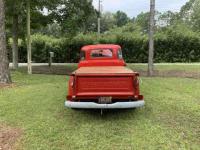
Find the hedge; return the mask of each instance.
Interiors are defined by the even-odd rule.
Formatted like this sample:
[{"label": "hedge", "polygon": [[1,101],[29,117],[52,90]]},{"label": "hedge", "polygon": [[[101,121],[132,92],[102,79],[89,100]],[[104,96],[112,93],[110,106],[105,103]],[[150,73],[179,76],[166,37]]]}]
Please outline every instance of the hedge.
[{"label": "hedge", "polygon": [[[38,34],[32,35],[32,56],[33,62],[43,63],[48,62],[49,51],[55,52],[54,62],[62,63],[65,62],[78,62],[79,58],[79,52],[82,46],[90,44],[105,43],[109,43],[118,44],[122,47],[123,51],[124,59],[129,63],[146,63],[148,59],[148,39],[147,35],[135,36],[131,33],[115,34],[104,34],[99,37],[97,34],[92,33],[87,35],[80,34],[75,37],[71,39],[67,38],[62,38],[58,39],[53,37],[49,37],[45,35]],[[157,33],[155,36],[155,62],[159,63],[160,62],[200,62],[200,39],[199,35],[193,33],[189,34],[186,34],[182,32],[172,30],[164,33]],[[19,48],[20,62],[26,62],[26,47],[25,43],[22,43]]]}]

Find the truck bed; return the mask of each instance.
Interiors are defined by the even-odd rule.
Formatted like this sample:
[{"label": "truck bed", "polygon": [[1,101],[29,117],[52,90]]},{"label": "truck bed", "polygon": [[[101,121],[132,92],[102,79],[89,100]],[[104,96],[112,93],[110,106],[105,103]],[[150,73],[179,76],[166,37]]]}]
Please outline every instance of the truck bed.
[{"label": "truck bed", "polygon": [[82,67],[77,70],[74,72],[72,73],[77,75],[86,74],[133,74],[134,72],[130,69],[126,67],[122,66],[115,66],[117,67],[113,66],[111,67],[105,66],[107,67]]},{"label": "truck bed", "polygon": [[82,98],[86,97],[95,98],[103,96],[110,96],[114,98],[127,98],[134,96],[136,93],[133,85],[135,77],[135,73],[132,70],[125,67],[81,67],[73,73],[75,77],[75,93],[76,97]]}]

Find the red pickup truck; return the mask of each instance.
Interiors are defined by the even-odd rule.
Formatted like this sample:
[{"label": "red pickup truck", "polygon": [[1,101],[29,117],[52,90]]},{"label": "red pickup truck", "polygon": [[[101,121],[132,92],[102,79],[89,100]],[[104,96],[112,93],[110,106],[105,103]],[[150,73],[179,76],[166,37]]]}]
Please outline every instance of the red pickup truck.
[{"label": "red pickup truck", "polygon": [[139,74],[127,68],[122,56],[122,51],[120,46],[116,45],[102,44],[97,45],[92,45],[84,46],[81,50],[80,57],[80,61],[78,65],[78,69],[71,74],[69,78],[68,93],[67,99],[65,102],[65,106],[70,108],[93,109],[116,109],[133,108],[140,107],[144,106],[144,101],[142,96],[139,91],[139,79],[138,81]]}]

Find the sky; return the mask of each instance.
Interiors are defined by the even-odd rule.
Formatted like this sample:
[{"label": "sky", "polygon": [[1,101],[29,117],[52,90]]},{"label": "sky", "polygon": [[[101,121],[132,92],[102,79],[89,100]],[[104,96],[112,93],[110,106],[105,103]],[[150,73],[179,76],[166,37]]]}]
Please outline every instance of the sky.
[{"label": "sky", "polygon": [[[111,12],[115,12],[119,10],[126,12],[129,17],[135,17],[140,13],[143,11],[144,12],[150,11],[149,10],[149,6],[150,0],[101,0],[102,2],[102,8],[103,12],[109,11]],[[180,9],[185,3],[189,1],[190,0],[155,0],[156,2],[156,10],[160,12],[162,12],[170,10],[175,12],[180,10]],[[100,0],[93,0],[93,5],[96,7],[94,8],[98,8],[98,1]]]}]

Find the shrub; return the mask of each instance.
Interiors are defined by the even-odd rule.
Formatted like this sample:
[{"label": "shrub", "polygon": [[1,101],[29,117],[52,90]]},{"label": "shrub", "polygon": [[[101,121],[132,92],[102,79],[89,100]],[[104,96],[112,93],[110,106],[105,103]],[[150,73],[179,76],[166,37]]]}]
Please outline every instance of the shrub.
[{"label": "shrub", "polygon": [[[79,52],[82,46],[92,44],[105,43],[118,44],[122,47],[123,51],[124,58],[126,62],[133,63],[146,63],[148,59],[148,39],[147,35],[143,35],[138,33],[120,32],[109,32],[100,36],[95,33],[91,33],[86,35],[80,34],[75,37],[71,39],[67,38],[57,38],[40,34],[36,34],[32,36],[32,58],[34,62],[48,62],[49,52],[51,51],[55,53],[54,62],[78,62],[79,58]],[[183,32],[180,28],[178,29],[170,28],[166,30],[156,33],[155,38],[155,62],[200,62],[200,39],[199,35],[191,31],[187,31]],[[20,62],[26,62],[26,46],[24,42],[21,42],[19,49]]]}]

